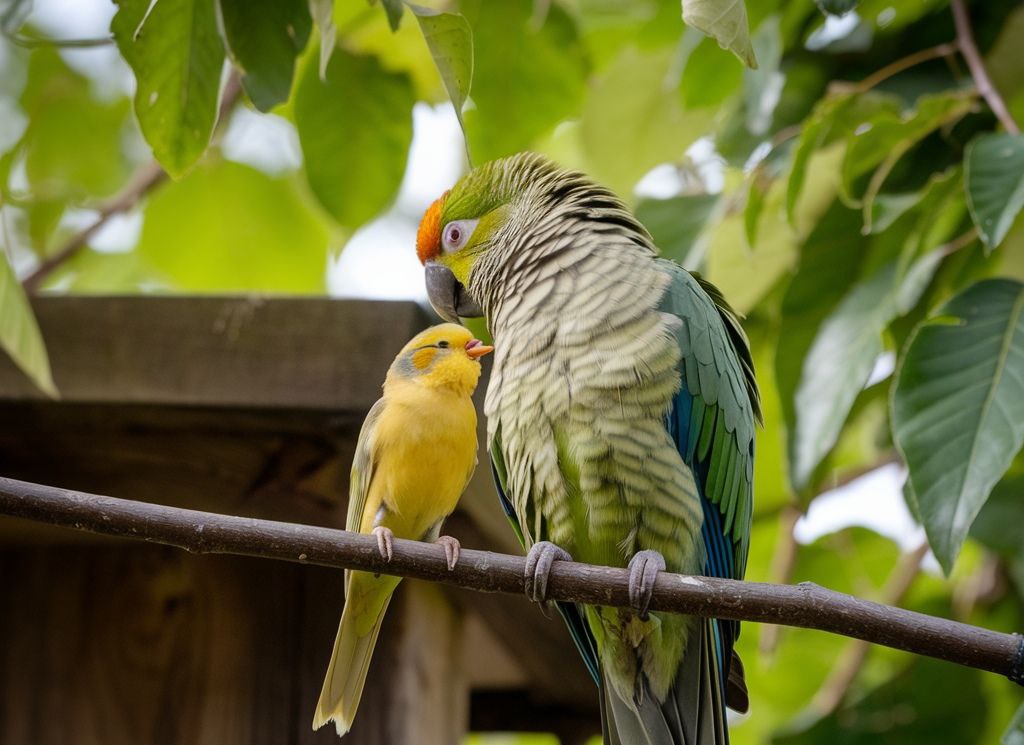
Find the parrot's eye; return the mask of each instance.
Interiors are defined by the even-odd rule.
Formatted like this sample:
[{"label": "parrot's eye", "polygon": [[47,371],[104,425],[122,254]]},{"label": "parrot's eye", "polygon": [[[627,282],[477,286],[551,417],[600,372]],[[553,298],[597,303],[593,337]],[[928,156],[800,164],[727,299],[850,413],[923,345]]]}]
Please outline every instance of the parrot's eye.
[{"label": "parrot's eye", "polygon": [[449,253],[457,251],[466,245],[476,226],[478,220],[459,220],[448,223],[443,230],[442,238],[442,242],[444,250]]},{"label": "parrot's eye", "polygon": [[440,348],[445,349],[449,348],[449,342],[446,340],[441,340],[443,341],[439,341],[437,346]]}]

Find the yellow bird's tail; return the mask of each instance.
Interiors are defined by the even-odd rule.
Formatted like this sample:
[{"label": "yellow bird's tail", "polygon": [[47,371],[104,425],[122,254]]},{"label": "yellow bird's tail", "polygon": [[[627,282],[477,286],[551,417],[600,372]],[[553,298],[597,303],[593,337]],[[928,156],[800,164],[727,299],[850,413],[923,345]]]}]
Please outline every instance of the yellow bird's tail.
[{"label": "yellow bird's tail", "polygon": [[313,730],[318,729],[333,719],[339,736],[346,734],[352,726],[361,697],[371,658],[387,607],[399,578],[393,577],[377,577],[361,572],[353,572],[348,588],[346,603],[343,611],[332,654],[313,720]]}]

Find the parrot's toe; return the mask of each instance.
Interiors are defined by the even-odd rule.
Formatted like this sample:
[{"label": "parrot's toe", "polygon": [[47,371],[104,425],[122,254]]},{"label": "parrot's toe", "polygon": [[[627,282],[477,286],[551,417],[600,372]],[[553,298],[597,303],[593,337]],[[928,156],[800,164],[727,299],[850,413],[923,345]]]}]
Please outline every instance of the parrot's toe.
[{"label": "parrot's toe", "polygon": [[642,620],[646,620],[648,616],[648,609],[653,592],[655,580],[659,571],[663,571],[667,568],[664,558],[658,551],[644,550],[635,554],[631,559],[628,566],[630,573],[628,591],[631,606],[637,610]]},{"label": "parrot's toe", "polygon": [[391,561],[393,554],[393,546],[394,534],[390,529],[382,526],[376,526],[371,532],[376,537],[377,541],[378,550],[382,558],[389,562]]},{"label": "parrot's toe", "polygon": [[526,557],[525,578],[525,592],[528,598],[535,602],[542,603],[546,602],[548,581],[553,561],[573,561],[572,557],[567,551],[548,541],[541,541],[531,547]]},{"label": "parrot's toe", "polygon": [[449,571],[453,571],[459,559],[461,544],[456,538],[445,535],[441,535],[437,539],[434,543],[443,546]]}]

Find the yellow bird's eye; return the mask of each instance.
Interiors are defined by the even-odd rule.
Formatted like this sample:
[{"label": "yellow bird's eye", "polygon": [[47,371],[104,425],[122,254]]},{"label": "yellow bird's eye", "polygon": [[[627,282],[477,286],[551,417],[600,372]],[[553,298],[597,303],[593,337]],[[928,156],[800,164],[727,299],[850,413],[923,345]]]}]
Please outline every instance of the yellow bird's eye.
[{"label": "yellow bird's eye", "polygon": [[443,340],[439,341],[437,346],[440,348],[445,349],[449,348],[449,342],[446,340]]}]

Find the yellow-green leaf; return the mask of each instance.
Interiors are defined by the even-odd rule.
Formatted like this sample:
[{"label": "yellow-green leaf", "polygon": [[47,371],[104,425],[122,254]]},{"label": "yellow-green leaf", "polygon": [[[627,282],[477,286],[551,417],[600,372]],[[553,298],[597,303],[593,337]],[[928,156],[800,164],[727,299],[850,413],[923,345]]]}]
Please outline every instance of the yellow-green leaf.
[{"label": "yellow-green leaf", "polygon": [[53,380],[49,360],[41,333],[26,296],[4,255],[0,250],[0,346],[41,391],[54,398],[59,395]]},{"label": "yellow-green leaf", "polygon": [[1024,205],[1024,135],[1016,135],[996,133],[980,135],[968,145],[964,158],[964,182],[969,210],[984,243],[990,250],[999,247]]},{"label": "yellow-green leaf", "polygon": [[419,25],[460,123],[464,127],[462,109],[470,93],[473,75],[473,41],[471,27],[463,15],[455,13],[444,13],[420,6],[410,5]]},{"label": "yellow-green leaf", "polygon": [[390,205],[401,184],[412,134],[412,107],[416,98],[408,75],[386,71],[376,57],[356,55],[339,46],[332,56],[323,80],[314,65],[308,63],[301,74],[294,96],[294,114],[305,162],[305,173],[310,185],[320,202],[341,225],[354,229],[370,220]]},{"label": "yellow-green leaf", "polygon": [[205,151],[217,120],[219,91],[225,52],[217,28],[214,0],[182,0],[152,3],[148,0],[118,0],[118,10],[111,23],[111,29],[122,55],[134,72],[136,80],[135,111],[144,135],[161,165],[175,177],[183,175]]},{"label": "yellow-green leaf", "polygon": [[757,68],[757,62],[751,41],[746,8],[743,0],[682,0],[682,16],[684,23],[701,31],[715,39],[722,48],[730,50],[750,68]]},{"label": "yellow-green leaf", "polygon": [[228,50],[235,64],[242,73],[242,85],[254,105],[261,111],[268,111],[274,106],[287,100],[291,89],[296,57],[306,46],[311,32],[311,17],[306,0],[218,0],[218,12]]}]

